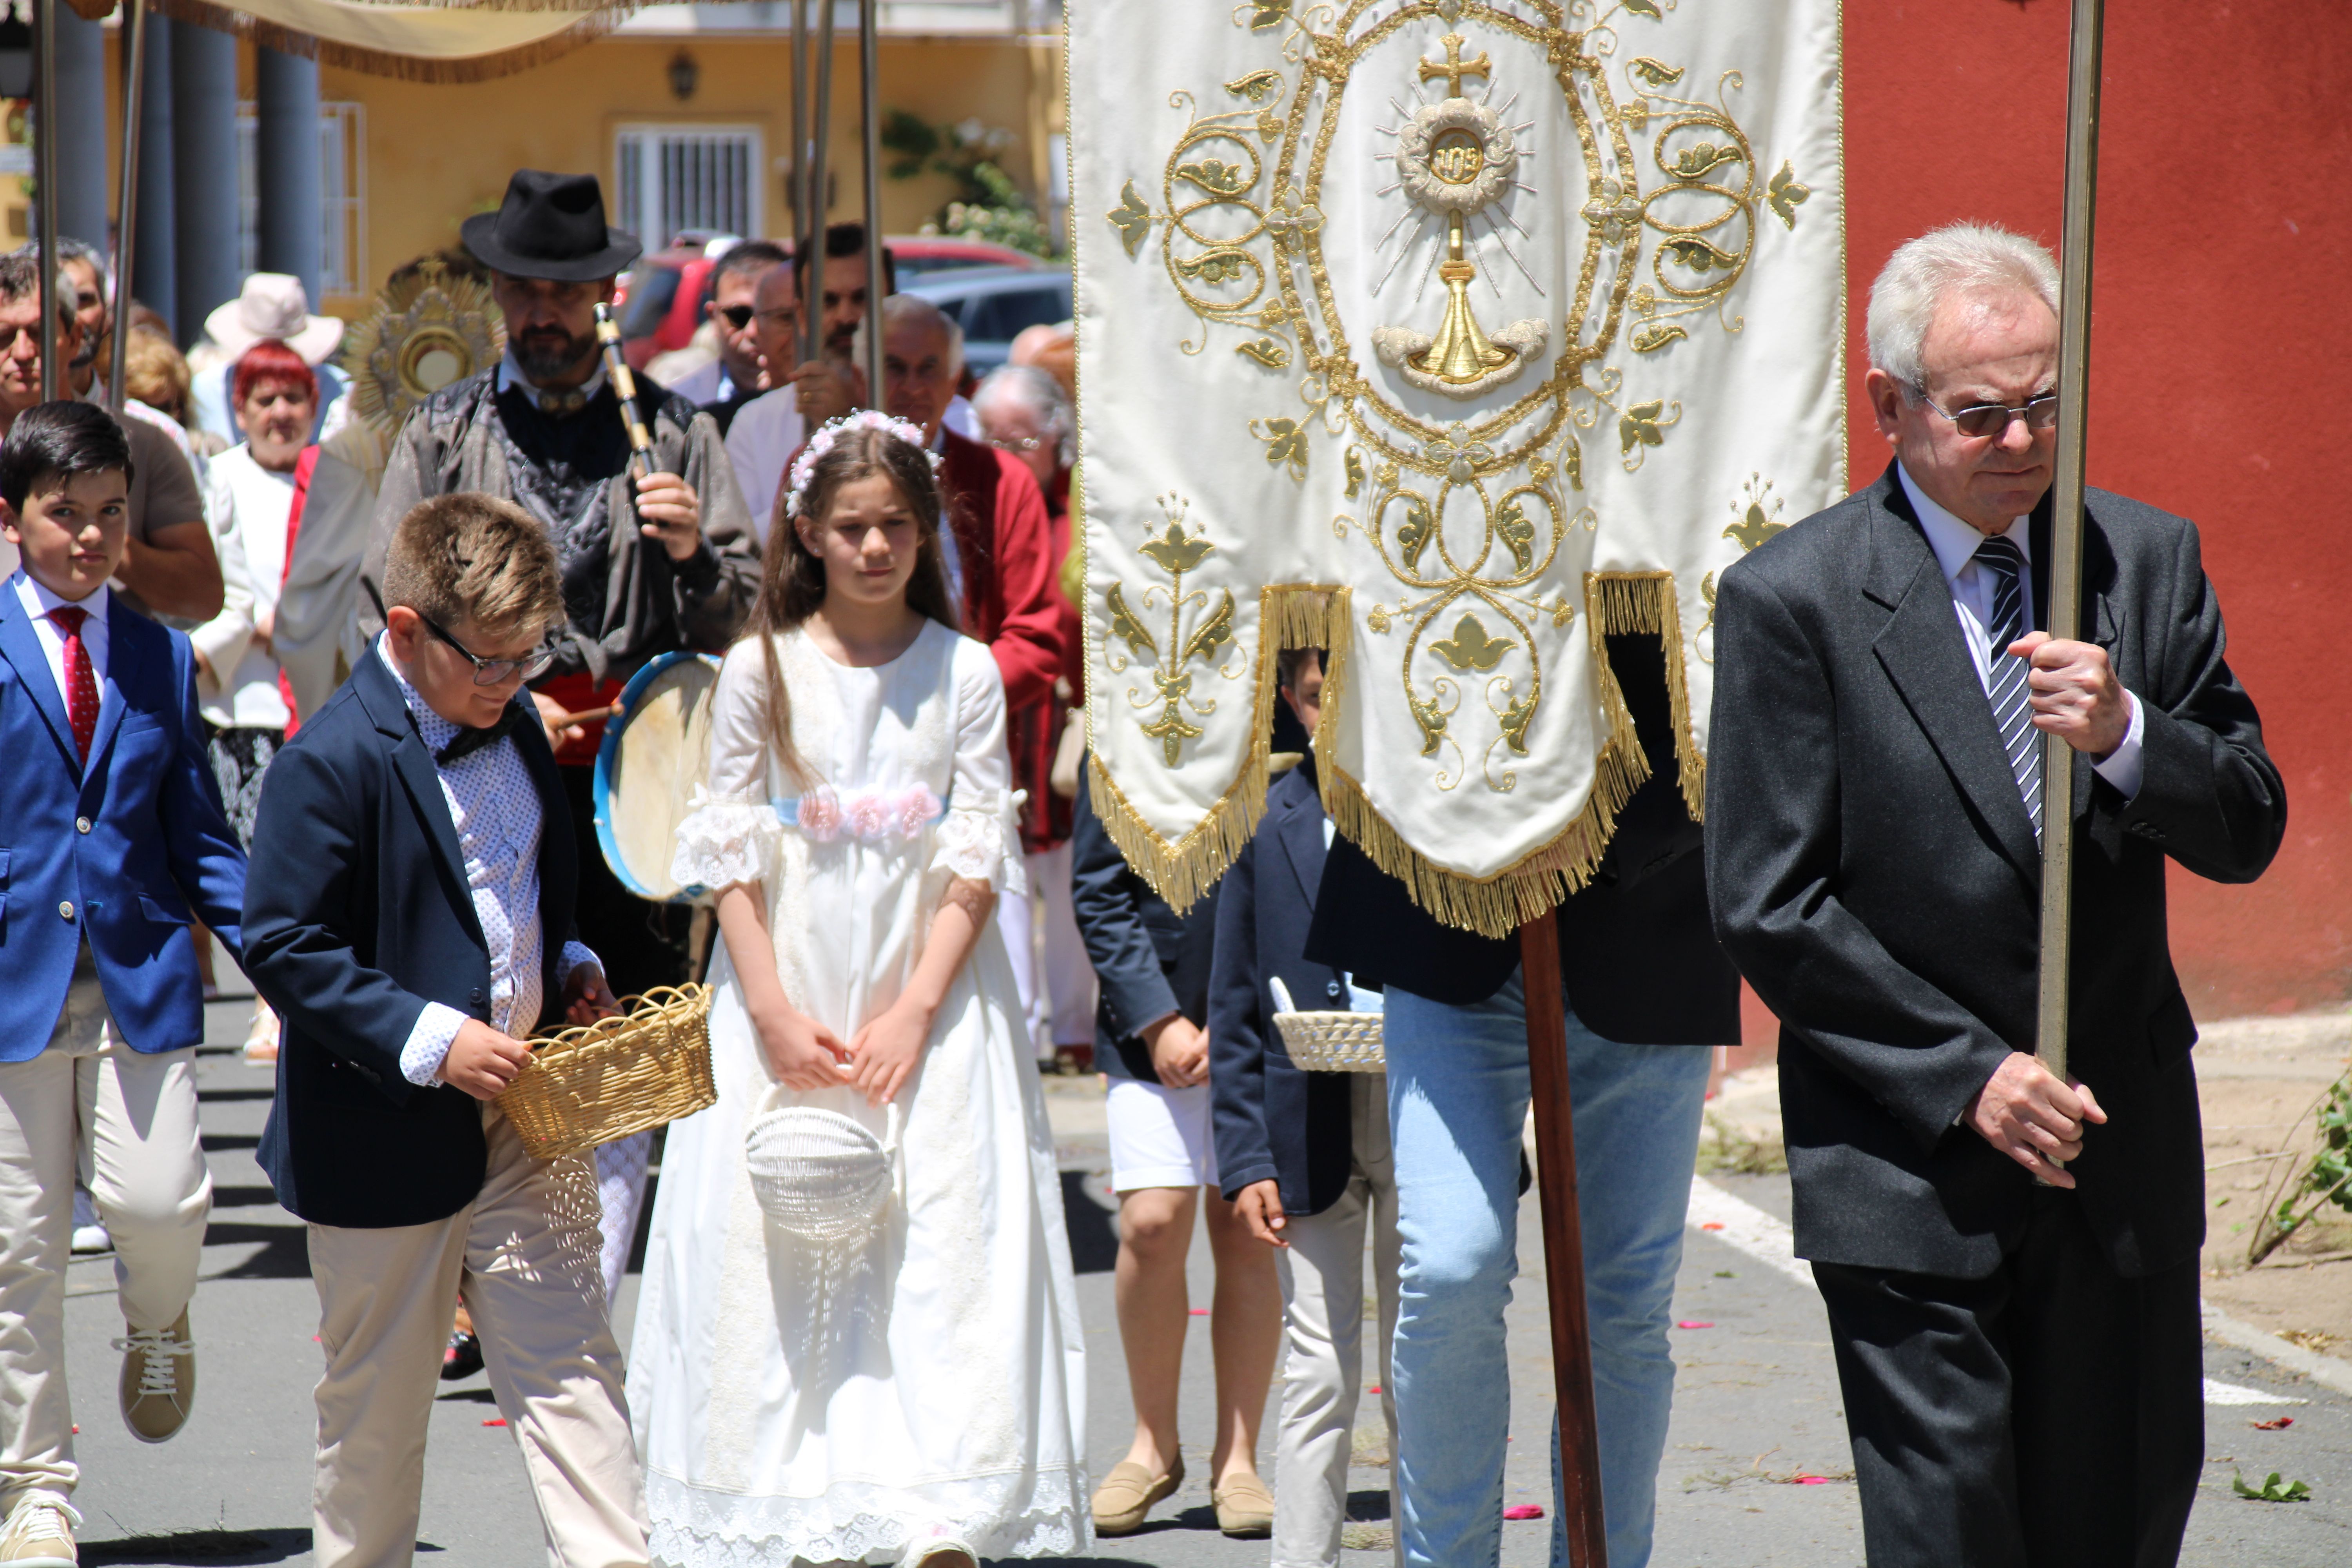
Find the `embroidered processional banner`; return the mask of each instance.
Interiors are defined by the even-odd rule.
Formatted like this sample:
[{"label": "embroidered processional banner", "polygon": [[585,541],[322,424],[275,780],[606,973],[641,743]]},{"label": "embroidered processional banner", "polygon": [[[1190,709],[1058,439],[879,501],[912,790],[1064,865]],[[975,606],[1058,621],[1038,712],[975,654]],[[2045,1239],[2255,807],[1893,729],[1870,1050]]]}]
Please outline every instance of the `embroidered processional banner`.
[{"label": "embroidered processional banner", "polygon": [[1715,574],[1746,549],[1844,492],[1839,0],[1388,0],[1306,7],[1303,0],[1071,0],[1068,12],[1091,785],[1095,806],[1131,864],[1180,909],[1214,882],[1261,816],[1279,649],[1328,650],[1318,778],[1334,820],[1443,920],[1500,935],[1585,882],[1647,763],[1601,650],[1610,632],[1658,634],[1666,654],[1683,793],[1702,805]]}]

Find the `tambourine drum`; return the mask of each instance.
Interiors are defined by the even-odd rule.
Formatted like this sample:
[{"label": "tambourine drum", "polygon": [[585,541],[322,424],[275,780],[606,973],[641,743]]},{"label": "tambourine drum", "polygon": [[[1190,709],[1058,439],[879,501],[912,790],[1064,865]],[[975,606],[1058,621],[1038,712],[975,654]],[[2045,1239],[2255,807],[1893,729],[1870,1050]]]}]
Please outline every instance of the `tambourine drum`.
[{"label": "tambourine drum", "polygon": [[707,784],[710,753],[712,698],[721,662],[717,657],[680,652],[659,657],[643,667],[623,689],[617,701],[622,710],[607,721],[593,774],[593,799],[598,840],[608,866],[623,885],[640,897],[657,901],[693,902],[697,894],[683,889],[669,876],[677,826],[689,813],[698,786]]}]

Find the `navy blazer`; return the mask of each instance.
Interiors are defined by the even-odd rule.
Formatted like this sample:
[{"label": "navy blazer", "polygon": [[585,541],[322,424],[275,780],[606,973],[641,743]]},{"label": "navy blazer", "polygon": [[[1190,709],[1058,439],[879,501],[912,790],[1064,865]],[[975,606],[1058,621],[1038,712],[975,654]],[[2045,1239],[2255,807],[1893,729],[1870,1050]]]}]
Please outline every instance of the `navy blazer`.
[{"label": "navy blazer", "polygon": [[[264,786],[246,904],[247,973],[285,1020],[274,1102],[257,1156],[283,1205],[308,1221],[348,1227],[387,1227],[438,1221],[475,1200],[487,1173],[482,1104],[452,1085],[414,1086],[400,1072],[400,1053],[426,1003],[438,1002],[485,1023],[490,1018],[490,956],[471,899],[461,847],[434,760],[415,726],[396,683],[372,647],[350,679],[274,760]],[[541,727],[524,721],[511,734],[536,786],[542,814],[539,861],[543,1019],[557,1014],[562,948],[572,935],[578,867],[566,795]]]},{"label": "navy blazer", "polygon": [[194,1047],[203,1041],[202,984],[189,924],[198,912],[233,958],[242,954],[239,925],[247,858],[226,819],[196,706],[193,651],[185,635],[167,630],[110,595],[107,670],[88,764],[79,757],[56,678],[18,595],[16,573],[0,589],[0,756],[5,756],[5,808],[0,811],[0,1062],[29,1060],[47,1048],[86,937],[114,1025],[132,1051],[149,1054]]},{"label": "navy blazer", "polygon": [[1095,1067],[1111,1077],[1159,1082],[1139,1028],[1174,1011],[1198,1026],[1209,1023],[1208,994],[1220,886],[1214,886],[1180,916],[1127,864],[1091,806],[1089,767],[1081,765],[1072,823],[1074,916],[1099,983]]},{"label": "navy blazer", "polygon": [[1323,1212],[1343,1194],[1352,1171],[1352,1106],[1349,1074],[1305,1071],[1293,1064],[1271,1019],[1276,1008],[1268,982],[1279,976],[1296,1005],[1307,1010],[1345,1009],[1349,994],[1341,971],[1307,959],[1304,951],[1326,859],[1325,824],[1312,755],[1271,784],[1261,825],[1223,880],[1211,973],[1210,1020],[1213,1131],[1221,1190],[1229,1201],[1255,1181],[1276,1180],[1286,1213],[1303,1215]]},{"label": "navy blazer", "polygon": [[[1589,884],[1559,904],[1557,913],[1566,1005],[1585,1026],[1606,1040],[1636,1045],[1720,1045],[1739,1040],[1739,977],[1710,925],[1700,826],[1690,816],[1680,788],[1671,706],[1658,637],[1618,634],[1608,638],[1609,656],[1648,763],[1650,776],[1621,810],[1611,843]],[[1359,985],[1398,987],[1431,1000],[1465,1006],[1492,996],[1518,969],[1521,944],[1516,936],[1496,940],[1443,924],[1413,903],[1403,882],[1381,872],[1361,850],[1342,837],[1328,858],[1306,951],[1316,959],[1353,972]]]}]

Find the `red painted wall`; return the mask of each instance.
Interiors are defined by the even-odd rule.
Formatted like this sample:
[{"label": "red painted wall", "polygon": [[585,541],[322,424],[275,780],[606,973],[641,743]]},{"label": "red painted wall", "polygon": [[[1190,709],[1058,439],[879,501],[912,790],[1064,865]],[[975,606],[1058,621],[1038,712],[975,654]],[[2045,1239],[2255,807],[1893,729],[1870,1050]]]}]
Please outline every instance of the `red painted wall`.
[{"label": "red painted wall", "polygon": [[[2352,6],[2327,0],[2119,0],[2107,9],[2088,452],[2090,481],[2196,520],[2229,627],[2231,663],[2262,710],[2268,744],[2287,782],[2291,825],[2270,873],[2252,887],[2219,887],[2173,868],[2172,947],[2193,1007],[2202,1018],[2305,1010],[2352,1001],[2352,126],[2343,104],[2352,80]],[[1864,309],[1870,282],[1894,247],[1925,229],[1962,217],[1998,221],[2056,245],[2061,225],[2068,6],[2063,0],[1846,0],[1844,79],[1853,478],[1864,484],[1889,460],[1862,398]]]}]

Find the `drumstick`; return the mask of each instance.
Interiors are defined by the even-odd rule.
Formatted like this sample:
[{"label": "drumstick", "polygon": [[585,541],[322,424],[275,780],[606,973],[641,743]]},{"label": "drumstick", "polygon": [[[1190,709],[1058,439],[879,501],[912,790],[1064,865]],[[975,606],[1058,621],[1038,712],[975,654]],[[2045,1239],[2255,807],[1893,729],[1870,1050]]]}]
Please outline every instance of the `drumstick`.
[{"label": "drumstick", "polygon": [[615,391],[632,451],[630,464],[633,475],[640,480],[653,473],[653,443],[637,407],[635,380],[624,355],[620,332],[608,307],[601,301],[593,306],[595,328],[608,376]]},{"label": "drumstick", "polygon": [[625,711],[623,704],[616,702],[605,706],[580,711],[557,713],[547,717],[546,723],[549,728],[558,730],[588,723],[605,721],[620,715]]}]

